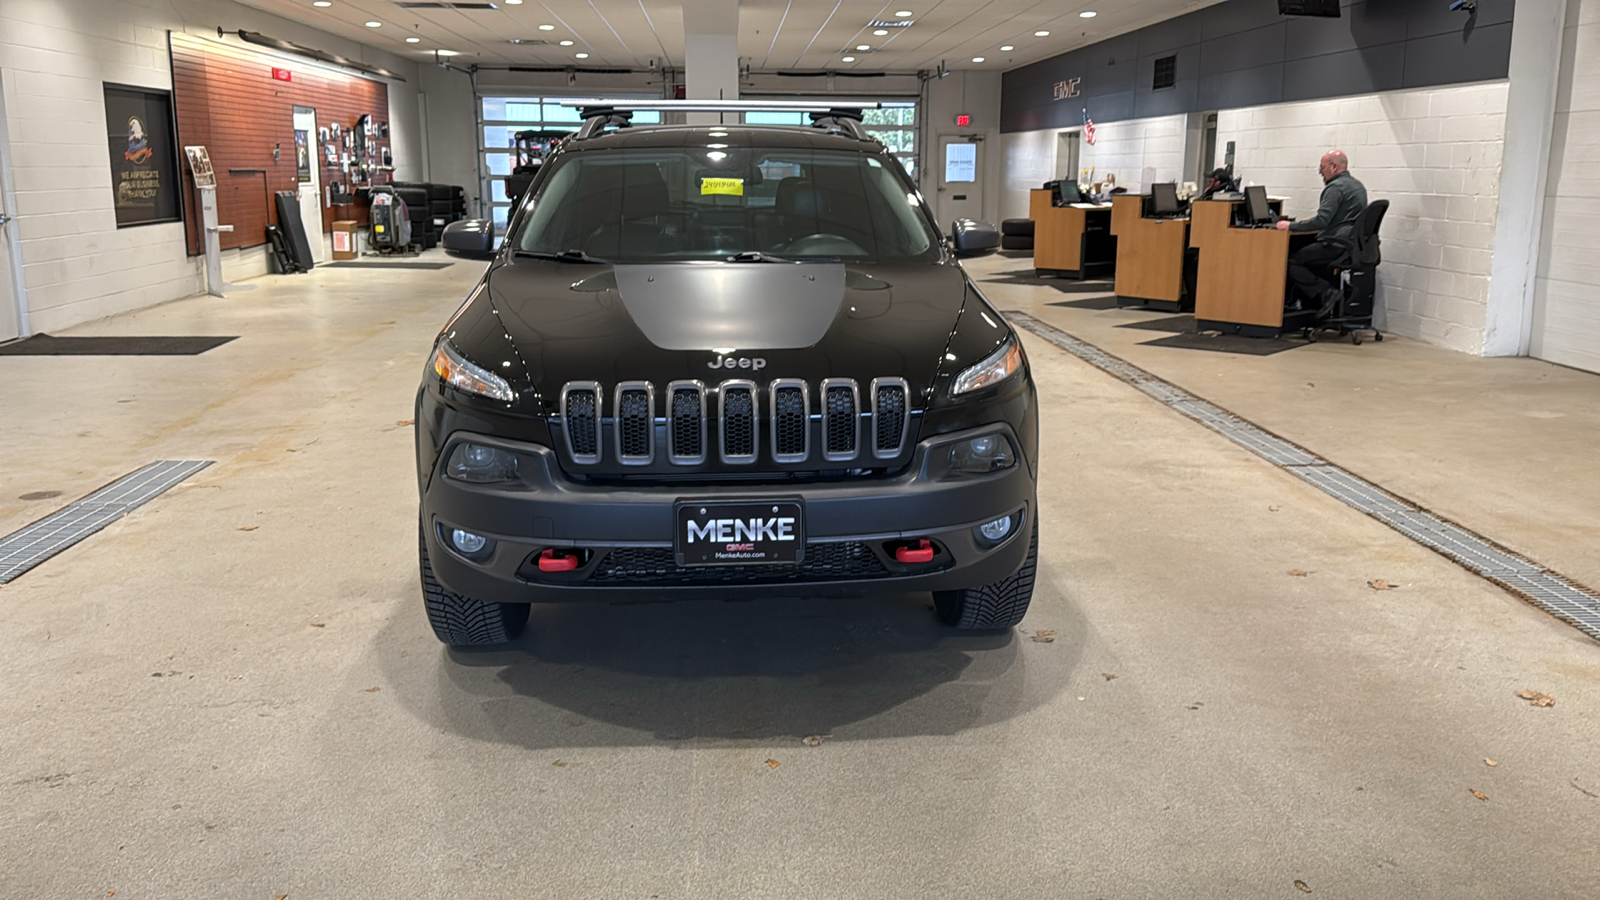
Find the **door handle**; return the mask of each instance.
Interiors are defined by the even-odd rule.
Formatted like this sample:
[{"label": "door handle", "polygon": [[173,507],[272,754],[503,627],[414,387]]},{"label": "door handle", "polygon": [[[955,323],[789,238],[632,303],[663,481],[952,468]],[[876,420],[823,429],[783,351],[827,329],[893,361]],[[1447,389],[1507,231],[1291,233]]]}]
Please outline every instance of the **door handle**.
[{"label": "door handle", "polygon": [[11,221],[12,217],[6,214],[0,213],[0,227],[2,227]]}]

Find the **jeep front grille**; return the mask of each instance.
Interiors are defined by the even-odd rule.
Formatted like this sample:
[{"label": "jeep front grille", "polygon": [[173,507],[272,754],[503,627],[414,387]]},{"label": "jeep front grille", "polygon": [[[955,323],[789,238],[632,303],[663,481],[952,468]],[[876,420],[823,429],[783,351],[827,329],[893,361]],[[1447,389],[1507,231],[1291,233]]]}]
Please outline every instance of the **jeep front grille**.
[{"label": "jeep front grille", "polygon": [[[862,398],[862,388],[854,379],[830,378],[815,385],[796,378],[777,378],[763,386],[742,378],[711,386],[695,380],[672,381],[665,386],[664,408],[658,411],[654,385],[646,381],[623,381],[611,389],[613,415],[606,417],[602,408],[603,387],[595,382],[570,382],[560,392],[558,425],[571,461],[582,466],[597,465],[608,455],[614,463],[631,467],[657,464],[657,442],[664,443],[666,462],[675,467],[702,465],[714,457],[722,463],[743,466],[763,460],[788,467],[810,463],[821,469],[837,468],[823,464],[879,462],[902,457],[912,433],[913,399],[905,378],[874,378]],[[811,405],[814,389],[818,406]]]}]

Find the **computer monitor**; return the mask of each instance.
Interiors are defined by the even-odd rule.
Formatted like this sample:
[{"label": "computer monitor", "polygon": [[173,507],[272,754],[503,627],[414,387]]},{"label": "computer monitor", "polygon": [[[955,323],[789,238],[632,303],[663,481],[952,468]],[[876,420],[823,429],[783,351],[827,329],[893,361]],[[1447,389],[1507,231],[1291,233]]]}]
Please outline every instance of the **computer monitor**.
[{"label": "computer monitor", "polygon": [[1080,202],[1081,196],[1076,182],[1064,179],[1052,182],[1053,198],[1054,205],[1060,207]]},{"label": "computer monitor", "polygon": [[1169,216],[1178,214],[1181,210],[1177,196],[1176,183],[1153,183],[1151,187],[1152,211],[1155,216]]},{"label": "computer monitor", "polygon": [[1265,187],[1260,185],[1251,185],[1244,189],[1247,218],[1255,224],[1270,222],[1272,218]]}]

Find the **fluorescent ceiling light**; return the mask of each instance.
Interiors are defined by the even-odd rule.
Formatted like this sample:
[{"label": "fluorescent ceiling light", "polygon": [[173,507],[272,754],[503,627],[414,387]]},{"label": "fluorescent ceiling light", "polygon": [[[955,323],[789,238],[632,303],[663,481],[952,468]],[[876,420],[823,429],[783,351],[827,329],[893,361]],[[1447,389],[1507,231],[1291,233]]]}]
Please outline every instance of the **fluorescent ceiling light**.
[{"label": "fluorescent ceiling light", "polygon": [[1047,30],[1042,30],[1034,32],[1034,36],[1041,37],[1047,36],[1051,33]]},{"label": "fluorescent ceiling light", "polygon": [[1006,52],[1014,50],[1014,46],[1010,45],[1003,45],[999,48],[1002,52]]},{"label": "fluorescent ceiling light", "polygon": [[381,27],[382,23],[379,21],[373,20],[375,21],[368,21],[364,23],[366,27],[372,28],[376,28]]},{"label": "fluorescent ceiling light", "polygon": [[857,59],[853,56],[842,56],[842,62],[849,63],[853,62]]},{"label": "fluorescent ceiling light", "polygon": [[870,49],[870,45],[864,44],[855,46],[856,51],[866,51]]},{"label": "fluorescent ceiling light", "polygon": [[509,5],[521,5],[523,2],[523,0],[504,0]]},{"label": "fluorescent ceiling light", "polygon": [[977,57],[973,57],[972,60],[973,63],[981,63],[985,61],[985,57],[979,56]]},{"label": "fluorescent ceiling light", "polygon": [[332,6],[331,0],[314,0],[313,5],[314,7],[325,8]]},{"label": "fluorescent ceiling light", "polygon": [[445,49],[439,49],[435,52],[440,56],[449,57],[458,55],[457,51]]},{"label": "fluorescent ceiling light", "polygon": [[589,54],[584,52],[580,52],[575,54],[576,59],[587,59],[589,56]]},{"label": "fluorescent ceiling light", "polygon": [[905,18],[910,17],[914,14],[910,11],[903,10],[901,11],[896,11],[895,14],[898,17]]},{"label": "fluorescent ceiling light", "polygon": [[413,37],[408,37],[404,40],[408,43],[418,43],[422,40],[418,37]]},{"label": "fluorescent ceiling light", "polygon": [[886,36],[889,32],[885,29],[877,29],[872,32],[876,36]]},{"label": "fluorescent ceiling light", "polygon": [[1079,13],[1080,18],[1093,18],[1098,14],[1094,11],[1085,11]]},{"label": "fluorescent ceiling light", "polygon": [[572,46],[575,42],[571,40],[561,40],[559,43],[560,46]]},{"label": "fluorescent ceiling light", "polygon": [[555,29],[555,26],[550,24],[542,24],[538,26],[539,30],[546,31],[550,31]]}]

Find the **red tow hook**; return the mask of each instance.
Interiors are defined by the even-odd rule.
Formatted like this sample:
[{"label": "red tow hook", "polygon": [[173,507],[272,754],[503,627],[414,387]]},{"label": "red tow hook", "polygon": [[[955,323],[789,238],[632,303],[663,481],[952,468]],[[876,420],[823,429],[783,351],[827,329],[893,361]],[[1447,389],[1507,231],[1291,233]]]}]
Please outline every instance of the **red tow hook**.
[{"label": "red tow hook", "polygon": [[580,563],[579,557],[554,548],[549,548],[541,552],[538,561],[538,567],[541,572],[566,572],[576,570]]},{"label": "red tow hook", "polygon": [[934,548],[929,540],[923,539],[912,543],[901,545],[895,548],[894,555],[897,562],[911,564],[927,563],[933,560],[935,552]]}]

